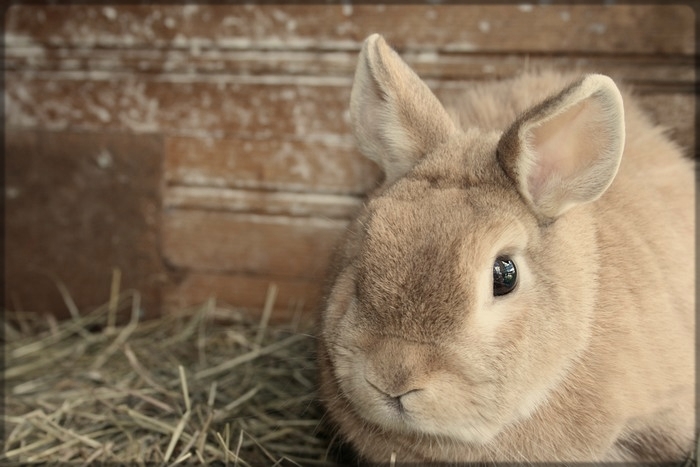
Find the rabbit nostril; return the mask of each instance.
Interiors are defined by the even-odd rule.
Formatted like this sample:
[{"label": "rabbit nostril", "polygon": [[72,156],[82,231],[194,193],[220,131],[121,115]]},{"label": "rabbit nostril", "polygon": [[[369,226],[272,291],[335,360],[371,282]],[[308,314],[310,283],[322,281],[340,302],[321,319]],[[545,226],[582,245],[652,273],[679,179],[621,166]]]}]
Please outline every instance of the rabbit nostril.
[{"label": "rabbit nostril", "polygon": [[387,404],[394,410],[402,414],[406,414],[407,410],[404,404],[405,400],[405,396],[420,391],[420,389],[411,389],[397,396],[391,396],[387,395]]},{"label": "rabbit nostril", "polygon": [[394,397],[389,396],[386,400],[390,408],[402,414],[405,413],[405,409],[401,399],[402,396]]}]

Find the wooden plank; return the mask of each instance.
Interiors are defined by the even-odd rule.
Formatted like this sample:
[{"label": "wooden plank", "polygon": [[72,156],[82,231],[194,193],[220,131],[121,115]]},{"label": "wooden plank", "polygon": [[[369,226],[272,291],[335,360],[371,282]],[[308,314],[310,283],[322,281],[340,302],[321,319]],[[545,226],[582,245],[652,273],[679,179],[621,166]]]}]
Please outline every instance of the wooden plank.
[{"label": "wooden plank", "polygon": [[319,304],[321,299],[321,286],[318,281],[307,281],[259,275],[202,273],[193,272],[186,275],[182,281],[168,284],[164,289],[163,296],[163,303],[166,312],[180,310],[184,307],[199,305],[214,297],[218,303],[228,304],[249,309],[253,312],[258,312],[263,308],[268,287],[272,284],[276,285],[278,289],[277,297],[273,313],[271,317],[271,322],[283,322],[292,319],[297,310],[303,311],[307,317],[312,314]]},{"label": "wooden plank", "polygon": [[113,268],[121,270],[121,289],[133,288],[141,292],[141,305],[147,317],[157,315],[161,301],[161,285],[170,278],[159,255],[162,163],[162,138],[156,135],[133,135],[114,133],[57,132],[42,130],[19,130],[5,129],[4,230],[5,308],[68,316],[68,309],[57,288],[57,279],[64,283],[81,312],[87,312],[109,301]]},{"label": "wooden plank", "polygon": [[198,187],[177,186],[164,189],[164,209],[174,208],[179,209],[252,213],[257,214],[294,217],[313,217],[333,219],[350,219],[361,205],[363,200],[359,197],[311,193],[266,192],[213,187]]},{"label": "wooden plank", "polygon": [[[109,73],[86,81],[84,73],[72,78],[56,74],[36,75],[7,71],[5,93],[7,124],[18,127],[87,130],[93,131],[118,130],[140,133],[160,132],[179,135],[221,138],[234,135],[239,138],[292,140],[344,145],[351,144],[350,129],[347,111],[350,91],[350,79],[336,83],[313,78],[299,82],[287,82],[276,77],[268,82],[249,83],[223,79],[219,80],[196,76],[178,81],[165,81],[145,76],[119,76]],[[455,83],[433,80],[428,82],[440,97],[454,98],[468,82]],[[639,89],[648,94],[671,91],[680,92],[676,87],[646,88],[640,85]],[[694,95],[680,91],[691,101]],[[682,94],[676,100],[683,101]]]},{"label": "wooden plank", "polygon": [[213,186],[261,190],[312,191],[320,193],[349,194],[357,195],[365,192],[376,184],[379,174],[379,168],[360,154],[349,137],[346,142],[331,143],[299,141],[283,141],[275,139],[256,140],[235,138],[217,139],[202,139],[187,137],[168,137],[165,146],[164,176],[168,184],[196,186]]},{"label": "wooden plank", "polygon": [[357,50],[361,40],[373,32],[382,31],[391,42],[400,48],[418,48],[427,50],[560,52],[575,53],[593,50],[615,51],[621,54],[694,54],[694,13],[691,7],[682,5],[534,5],[529,3],[500,5],[420,4],[379,5],[342,3],[330,5],[317,4],[217,5],[14,5],[8,11],[6,23],[6,42],[9,46],[40,43],[53,46],[150,48],[167,47],[202,49],[210,47],[237,49],[270,49]]},{"label": "wooden plank", "polygon": [[213,211],[172,209],[165,211],[163,217],[162,239],[163,243],[162,252],[165,261],[173,267],[204,272],[216,272],[262,274],[280,277],[314,280],[323,279],[331,252],[347,226],[347,221],[315,218],[300,218],[281,216],[269,216]]},{"label": "wooden plank", "polygon": [[146,76],[120,76],[109,73],[98,76],[80,74],[76,76],[37,75],[33,77],[6,71],[6,112],[8,125],[24,127],[69,128],[96,131],[109,130],[125,130],[135,132],[160,132],[190,135],[211,135],[219,137],[229,134],[262,138],[289,136],[303,137],[307,141],[335,141],[337,135],[348,134],[347,106],[350,90],[349,79],[341,86],[310,80],[306,85],[275,81],[251,84],[232,82],[226,79],[208,81],[196,76],[177,82],[150,79]]},{"label": "wooden plank", "polygon": [[[144,49],[46,48],[41,46],[7,47],[5,55],[6,70],[69,71],[86,70],[117,73],[158,73],[167,75],[188,74],[224,75],[228,76],[289,75],[340,77],[348,78],[353,75],[358,55],[357,51],[335,51],[323,52],[264,50],[225,50],[213,49],[194,53],[188,49]],[[454,53],[434,51],[429,52],[407,49],[402,55],[408,64],[424,79],[456,80],[472,79],[479,80],[511,76],[527,67],[551,66],[561,69],[589,69],[618,76],[633,82],[658,83],[674,82],[692,85],[695,78],[693,56],[652,56],[620,55],[608,52],[570,54],[496,53]]]}]

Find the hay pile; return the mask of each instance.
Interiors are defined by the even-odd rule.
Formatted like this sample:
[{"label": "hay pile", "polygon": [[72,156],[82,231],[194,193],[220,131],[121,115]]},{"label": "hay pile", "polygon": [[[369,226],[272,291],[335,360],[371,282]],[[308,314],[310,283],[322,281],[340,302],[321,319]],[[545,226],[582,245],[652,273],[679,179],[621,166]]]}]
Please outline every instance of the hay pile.
[{"label": "hay pile", "polygon": [[276,290],[271,287],[261,321],[251,322],[242,312],[210,302],[197,309],[145,322],[139,321],[139,294],[133,290],[114,294],[108,304],[81,316],[66,291],[62,290],[73,318],[59,323],[46,315],[6,311],[5,330],[6,379],[5,440],[0,462],[136,463],[261,465],[312,465],[326,462],[329,442],[320,431],[322,412],[316,401],[313,341],[306,325],[267,326]]}]

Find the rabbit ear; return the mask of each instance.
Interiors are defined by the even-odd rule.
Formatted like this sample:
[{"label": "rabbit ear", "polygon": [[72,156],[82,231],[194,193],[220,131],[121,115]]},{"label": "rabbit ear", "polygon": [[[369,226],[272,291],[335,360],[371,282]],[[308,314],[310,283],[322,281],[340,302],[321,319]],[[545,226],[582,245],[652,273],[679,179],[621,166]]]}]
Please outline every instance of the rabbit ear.
[{"label": "rabbit ear", "polygon": [[498,156],[500,164],[517,185],[521,194],[531,205],[540,217],[554,219],[575,205],[592,201],[601,196],[612,182],[617,172],[624,147],[625,133],[623,102],[619,91],[610,77],[593,74],[589,75],[522,115],[502,137],[499,143]]},{"label": "rabbit ear", "polygon": [[419,158],[445,139],[455,127],[444,108],[427,86],[387,44],[381,35],[375,34],[366,39],[359,58],[351,94],[350,115],[354,132],[359,148],[363,154],[380,165],[385,173],[388,183],[407,173]]}]

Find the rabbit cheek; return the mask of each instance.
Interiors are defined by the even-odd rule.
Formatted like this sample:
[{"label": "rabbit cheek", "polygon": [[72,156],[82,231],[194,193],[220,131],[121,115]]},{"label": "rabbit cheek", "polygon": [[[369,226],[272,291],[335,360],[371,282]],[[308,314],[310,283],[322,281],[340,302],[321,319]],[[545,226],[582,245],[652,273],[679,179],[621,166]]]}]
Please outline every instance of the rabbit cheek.
[{"label": "rabbit cheek", "polygon": [[[496,402],[487,394],[494,389],[489,385],[483,385],[473,386],[469,381],[458,381],[456,377],[448,373],[444,373],[434,380],[429,389],[416,395],[415,403],[408,406],[414,416],[416,430],[422,433],[451,439],[466,443],[485,444],[493,440],[502,428],[502,416],[498,413],[501,409]],[[468,389],[456,391],[460,387]]]}]

